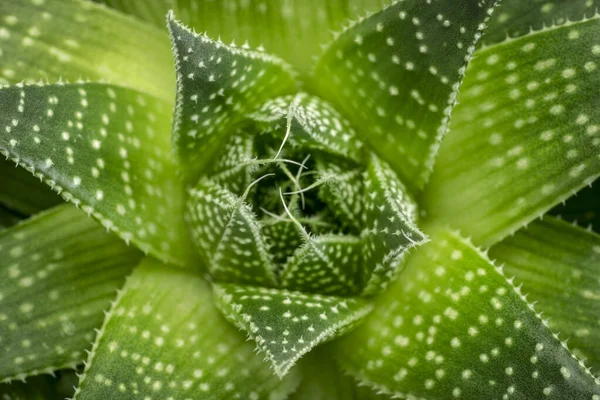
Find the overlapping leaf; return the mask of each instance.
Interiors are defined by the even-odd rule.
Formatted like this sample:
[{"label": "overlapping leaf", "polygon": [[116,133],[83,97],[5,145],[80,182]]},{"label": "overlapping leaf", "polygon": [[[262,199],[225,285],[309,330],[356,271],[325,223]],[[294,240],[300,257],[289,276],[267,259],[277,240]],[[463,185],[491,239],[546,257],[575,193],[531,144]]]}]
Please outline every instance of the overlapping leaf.
[{"label": "overlapping leaf", "polygon": [[282,399],[298,385],[298,377],[294,371],[282,380],[276,377],[240,332],[225,320],[214,307],[212,293],[207,283],[199,276],[167,268],[148,257],[134,272],[127,282],[98,336],[74,399],[80,400],[105,398],[113,400],[137,398],[174,398],[178,399],[197,398],[207,399],[240,398],[261,398]]},{"label": "overlapping leaf", "polygon": [[295,91],[294,73],[288,65],[279,59],[261,52],[227,45],[191,31],[176,21],[170,12],[167,23],[171,36],[177,69],[177,104],[174,118],[173,137],[176,152],[187,178],[193,181],[202,170],[216,157],[245,115],[268,99]]},{"label": "overlapping leaf", "polygon": [[23,217],[19,215],[10,210],[5,207],[0,205],[0,230],[11,226],[19,222],[22,218]]},{"label": "overlapping leaf", "polygon": [[388,394],[401,398],[443,400],[455,398],[474,399],[496,399],[507,398],[532,399],[589,399],[600,395],[600,381],[596,379],[578,362],[545,325],[520,294],[490,262],[487,258],[456,234],[439,231],[432,234],[433,240],[412,255],[401,279],[378,300],[373,313],[364,325],[335,343],[337,356],[342,366],[365,383]]},{"label": "overlapping leaf", "polygon": [[427,180],[441,139],[446,132],[450,115],[466,65],[495,2],[491,0],[481,1],[471,0],[457,8],[453,2],[425,2],[412,0],[398,2],[346,29],[327,49],[314,73],[315,85],[321,96],[337,105],[354,124],[364,140],[377,150],[378,154],[398,171],[405,184],[413,188],[421,188]]},{"label": "overlapping leaf", "polygon": [[44,375],[30,378],[23,382],[15,382],[0,384],[0,398],[3,400],[62,400],[73,395],[77,381],[76,371],[62,370],[54,372],[54,376]]},{"label": "overlapping leaf", "polygon": [[107,228],[119,234],[124,240],[133,242],[141,249],[161,259],[184,265],[190,259],[187,233],[183,219],[183,188],[176,178],[168,139],[170,104],[133,90],[107,84],[83,83],[60,85],[17,85],[0,89],[0,152],[26,168],[49,185],[66,199],[74,203],[96,218]]},{"label": "overlapping leaf", "polygon": [[596,0],[533,0],[529,1],[509,0],[503,0],[494,15],[491,19],[482,42],[486,44],[501,42],[509,37],[513,38],[525,35],[534,30],[538,30],[547,26],[560,25],[574,21],[578,21],[585,17],[592,17],[597,11],[600,6],[600,1]]},{"label": "overlapping leaf", "polygon": [[384,0],[330,0],[325,3],[321,0],[286,1],[276,0],[265,0],[258,3],[244,0],[208,1],[182,0],[153,0],[140,3],[128,0],[103,0],[104,3],[161,27],[164,27],[164,16],[171,8],[187,24],[215,38],[220,37],[225,41],[248,42],[254,47],[263,45],[269,53],[277,55],[291,63],[302,72],[306,72],[311,66],[315,56],[320,52],[319,44],[327,42],[331,36],[331,31],[339,30],[347,20],[363,15],[367,11],[377,11],[388,3]]},{"label": "overlapping leaf", "polygon": [[190,231],[197,248],[213,278],[219,281],[244,283],[271,286],[275,284],[275,268],[271,257],[268,252],[264,238],[261,234],[259,224],[250,206],[245,203],[243,198],[238,198],[231,192],[209,179],[203,178],[189,192],[187,210],[186,214]]},{"label": "overlapping leaf", "polygon": [[247,332],[248,336],[256,341],[259,350],[263,352],[272,365],[276,374],[281,377],[287,374],[297,360],[320,343],[330,340],[355,327],[372,310],[372,306],[364,299],[345,298],[258,287],[229,284],[214,285],[217,304],[225,316],[236,325]]},{"label": "overlapping leaf", "polygon": [[0,381],[24,378],[28,375],[51,372],[62,367],[72,367],[82,362],[93,339],[94,329],[100,327],[104,316],[103,311],[107,309],[118,288],[141,257],[141,253],[127,246],[72,205],[62,205],[11,228],[0,231],[0,353]]},{"label": "overlapping leaf", "polygon": [[169,44],[163,31],[139,22],[134,19],[88,1],[76,0],[48,0],[38,1],[4,0],[0,4],[0,55],[2,62],[0,69],[0,84],[13,84],[23,81],[36,82],[42,79],[54,82],[60,78],[72,80],[82,79],[107,80],[113,83],[126,85],[161,98],[166,101],[173,101],[174,82]]},{"label": "overlapping leaf", "polygon": [[460,102],[453,115],[452,132],[443,143],[433,176],[424,196],[424,206],[432,218],[448,222],[481,244],[492,244],[533,219],[595,179],[600,173],[600,51],[600,17],[595,17],[586,21],[544,30],[516,39],[482,49],[469,68],[461,93]]},{"label": "overlapping leaf", "polygon": [[569,347],[579,356],[596,372],[600,372],[600,308],[597,304],[600,300],[600,236],[551,217],[544,217],[492,247],[489,256],[504,264],[505,274],[515,277],[516,284],[523,284],[523,291],[530,295],[529,300],[537,302],[537,307],[549,321],[551,328],[565,337],[569,338]]}]

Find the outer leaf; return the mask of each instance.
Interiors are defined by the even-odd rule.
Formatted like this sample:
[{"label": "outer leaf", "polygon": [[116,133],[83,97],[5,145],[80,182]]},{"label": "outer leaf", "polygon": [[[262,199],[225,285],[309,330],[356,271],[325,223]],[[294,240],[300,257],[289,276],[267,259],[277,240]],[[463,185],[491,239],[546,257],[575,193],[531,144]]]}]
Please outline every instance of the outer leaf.
[{"label": "outer leaf", "polygon": [[289,66],[282,61],[268,54],[227,45],[191,31],[175,20],[170,12],[167,22],[171,37],[177,70],[177,102],[174,119],[173,138],[176,151],[187,178],[193,181],[197,176],[216,156],[245,115],[268,99],[293,91],[295,87],[294,73]]},{"label": "outer leaf", "polygon": [[522,226],[595,179],[600,173],[600,79],[600,16],[587,21],[545,30],[483,49],[471,65],[460,97],[461,103],[453,115],[453,130],[442,146],[435,171],[424,196],[424,204],[432,219],[442,220],[472,236],[477,243],[490,245]]},{"label": "outer leaf", "polygon": [[539,309],[549,319],[550,327],[569,338],[569,345],[577,355],[596,371],[600,371],[600,309],[597,304],[600,299],[600,236],[551,217],[546,217],[542,220],[537,221],[491,248],[490,256],[503,263],[507,274],[516,278],[516,282],[523,285],[524,292],[529,293],[532,300],[536,301]]},{"label": "outer leaf", "polygon": [[552,209],[548,214],[557,215],[566,220],[574,222],[583,226],[588,226],[597,233],[600,233],[600,202],[597,200],[600,199],[600,183],[597,179],[592,187],[582,189],[573,196],[568,199],[564,204],[560,204]]},{"label": "outer leaf", "polygon": [[401,279],[380,298],[368,322],[356,331],[342,338],[336,345],[336,353],[343,366],[365,383],[396,397],[433,400],[462,399],[591,399],[600,395],[600,381],[594,379],[549,330],[520,294],[485,257],[456,234],[440,231],[433,235],[432,242],[418,249],[410,259]]},{"label": "outer leaf", "polygon": [[286,375],[295,362],[317,345],[355,327],[372,309],[371,305],[362,299],[344,298],[266,288],[228,284],[214,285],[217,304],[225,316],[236,325],[247,332],[250,338],[255,340],[259,350],[263,351],[279,377]]},{"label": "outer leaf", "polygon": [[169,101],[173,98],[174,82],[168,41],[163,30],[159,30],[89,1],[73,0],[45,0],[41,1],[1,0],[0,5],[0,56],[2,60],[0,71],[0,84],[13,84],[23,81],[36,82],[42,79],[53,81],[63,78],[74,80],[82,78],[96,80],[105,79],[117,84],[126,85]]},{"label": "outer leaf", "polygon": [[149,398],[176,399],[200,398],[204,399],[247,398],[282,399],[296,386],[298,378],[294,372],[283,381],[273,376],[267,365],[253,352],[253,348],[236,329],[226,322],[212,304],[213,299],[210,287],[201,277],[173,269],[168,269],[148,257],[142,262],[127,282],[98,336],[75,396],[77,400]]},{"label": "outer leaf", "polygon": [[525,35],[532,31],[541,29],[546,26],[561,25],[573,21],[578,21],[585,17],[592,17],[600,6],[600,0],[532,0],[528,1],[510,0],[503,0],[490,22],[482,42],[488,44],[500,42],[509,37],[517,37]]},{"label": "outer leaf", "polygon": [[7,160],[0,160],[0,203],[10,209],[22,214],[27,215],[34,214],[59,204],[63,201],[60,197],[30,173],[22,168],[16,167],[14,162]]},{"label": "outer leaf", "polygon": [[189,190],[186,216],[196,247],[203,259],[212,277],[218,281],[233,282],[271,286],[275,285],[275,268],[268,252],[264,238],[261,234],[259,224],[250,206],[244,203],[244,199],[238,198],[228,190],[208,179],[202,178],[194,188]]},{"label": "outer leaf", "polygon": [[465,68],[492,10],[494,0],[470,0],[458,7],[451,1],[426,2],[410,0],[396,3],[348,28],[327,48],[314,73],[317,89],[322,97],[336,104],[355,125],[365,141],[375,149],[380,157],[392,165],[400,174],[405,184],[413,188],[421,188],[427,180],[441,139],[447,131],[448,121]]},{"label": "outer leaf", "polygon": [[67,200],[78,205],[124,239],[133,241],[139,248],[161,258],[183,266],[189,258],[188,236],[183,219],[183,188],[175,176],[175,169],[171,156],[168,136],[170,107],[167,103],[133,90],[105,84],[83,83],[84,84],[19,86],[0,88],[0,152],[23,166],[42,179]]},{"label": "outer leaf", "polygon": [[142,255],[134,249],[129,248],[117,238],[106,233],[103,228],[71,205],[63,205],[35,217],[19,225],[0,232],[0,358],[0,382],[24,378],[28,375],[51,372],[62,367],[73,367],[84,359],[84,349],[88,348],[93,338],[93,330],[101,325],[104,316],[102,311],[107,308],[116,291]]},{"label": "outer leaf", "polygon": [[388,3],[384,0],[330,0],[326,2],[319,0],[308,0],[296,1],[266,0],[259,2],[230,0],[212,1],[178,0],[147,0],[141,3],[128,0],[103,0],[110,6],[151,22],[160,27],[164,26],[164,16],[171,8],[186,23],[197,29],[207,33],[211,37],[220,37],[227,42],[235,41],[240,42],[247,41],[254,46],[264,45],[269,53],[278,55],[290,62],[302,72],[306,72],[311,66],[315,55],[319,54],[319,45],[330,39],[331,31],[338,30],[347,19],[356,17],[367,11],[376,11]]}]

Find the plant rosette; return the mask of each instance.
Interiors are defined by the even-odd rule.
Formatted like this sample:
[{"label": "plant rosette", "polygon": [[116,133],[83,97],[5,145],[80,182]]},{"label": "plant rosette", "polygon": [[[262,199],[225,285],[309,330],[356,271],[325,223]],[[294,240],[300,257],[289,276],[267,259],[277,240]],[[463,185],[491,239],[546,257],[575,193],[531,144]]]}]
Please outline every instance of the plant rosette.
[{"label": "plant rosette", "polygon": [[[588,189],[600,174],[600,19],[595,1],[533,2],[470,0],[464,2],[403,0],[384,4],[377,0],[281,2],[129,2],[105,0],[106,6],[78,0],[5,0],[0,8],[0,151],[8,160],[0,165],[0,393],[7,399],[61,398],[86,399],[564,399],[600,400],[600,306],[600,238],[597,233],[597,185]],[[593,223],[588,231],[554,216],[558,212]],[[205,32],[197,33],[174,16]]]}]

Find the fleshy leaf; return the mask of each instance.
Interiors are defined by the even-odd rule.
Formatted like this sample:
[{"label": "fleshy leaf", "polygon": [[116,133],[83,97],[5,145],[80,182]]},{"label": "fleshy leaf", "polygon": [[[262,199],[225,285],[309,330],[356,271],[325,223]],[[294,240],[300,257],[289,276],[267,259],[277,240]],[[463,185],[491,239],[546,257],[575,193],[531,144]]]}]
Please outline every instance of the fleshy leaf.
[{"label": "fleshy leaf", "polygon": [[153,95],[169,102],[173,101],[174,83],[169,43],[163,31],[116,12],[88,1],[74,0],[45,0],[41,1],[1,0],[0,5],[0,15],[4,18],[0,30],[0,54],[2,61],[0,72],[0,84],[13,84],[23,81],[33,83],[42,79],[55,81],[61,78],[73,81],[78,79],[107,80],[115,84],[125,85]]},{"label": "fleshy leaf", "polygon": [[453,114],[452,131],[442,145],[434,173],[424,195],[422,204],[433,220],[447,222],[473,238],[478,244],[490,245],[500,240],[594,180],[600,173],[600,86],[600,16],[586,21],[544,30],[478,51],[478,58],[471,63],[460,96],[460,105]]},{"label": "fleshy leaf", "polygon": [[84,350],[90,347],[95,329],[101,326],[105,311],[128,274],[141,258],[141,253],[127,246],[73,206],[65,204],[38,215],[12,228],[0,231],[0,347],[0,382],[24,378],[29,375],[48,373],[60,368],[73,367],[82,362],[85,357]]},{"label": "fleshy leaf", "polygon": [[417,216],[417,207],[413,199],[388,165],[373,155],[364,176],[365,192],[363,218],[364,229],[361,233],[361,239],[363,247],[363,294],[370,295],[385,289],[389,283],[398,273],[407,250],[425,243],[428,239],[415,224]]},{"label": "fleshy leaf", "polygon": [[267,359],[272,365],[276,374],[281,377],[286,375],[295,362],[314,347],[354,328],[372,309],[371,304],[362,299],[337,297],[275,289],[228,284],[219,284],[213,286],[218,306],[226,317],[256,341],[259,350],[265,353]]},{"label": "fleshy leaf", "polygon": [[197,248],[213,278],[219,281],[244,283],[271,286],[275,285],[274,265],[261,232],[259,224],[250,206],[231,192],[207,178],[203,178],[189,192],[186,216],[191,234]]},{"label": "fleshy leaf", "polygon": [[264,46],[269,53],[282,57],[303,72],[307,72],[320,50],[319,44],[326,42],[331,38],[331,31],[339,30],[348,19],[357,17],[367,11],[377,11],[387,4],[386,0],[317,0],[288,1],[274,0],[264,0],[259,3],[248,1],[148,0],[141,3],[128,0],[102,0],[108,5],[155,24],[160,27],[164,26],[164,16],[171,8],[187,24],[206,33],[211,37],[221,37],[225,42],[237,41],[248,41],[253,47]]},{"label": "fleshy leaf", "polygon": [[171,37],[177,70],[177,95],[173,131],[174,146],[187,180],[193,181],[197,176],[218,154],[220,150],[246,114],[270,98],[289,93],[295,89],[294,73],[288,65],[279,59],[262,52],[227,45],[191,31],[174,19],[173,14],[169,13],[167,23]]},{"label": "fleshy leaf", "polygon": [[289,143],[293,147],[299,147],[331,154],[356,161],[360,161],[363,144],[358,138],[355,131],[345,118],[344,118],[330,105],[317,97],[302,93],[296,95],[277,98],[267,101],[260,109],[249,116],[253,121],[257,122],[263,132],[267,132],[276,137],[281,142]]},{"label": "fleshy leaf", "polygon": [[440,231],[432,233],[432,242],[414,251],[400,280],[377,301],[374,311],[366,323],[334,344],[336,355],[342,366],[364,383],[395,397],[436,400],[459,399],[498,399],[502,397],[520,399],[591,399],[600,395],[600,381],[591,375],[547,327],[521,295],[487,258],[456,234]]},{"label": "fleshy leaf", "polygon": [[422,187],[428,178],[441,140],[447,130],[449,119],[464,71],[493,7],[494,0],[470,0],[458,7],[451,1],[426,2],[412,0],[397,2],[347,28],[327,49],[314,72],[315,88],[323,98],[336,104],[354,124],[363,139],[377,151],[378,155],[399,172],[403,182],[413,189]]},{"label": "fleshy leaf", "polygon": [[486,45],[503,41],[509,37],[513,38],[526,35],[533,30],[538,30],[547,26],[560,25],[574,21],[578,21],[585,17],[592,17],[600,6],[600,2],[596,0],[533,0],[529,1],[513,0],[502,0],[497,10],[489,21],[489,25],[486,29],[486,33],[482,40]]},{"label": "fleshy leaf", "polygon": [[491,257],[504,264],[505,273],[510,276],[514,276],[516,284],[523,284],[522,290],[530,295],[529,299],[537,302],[536,308],[543,312],[553,330],[569,338],[569,347],[596,372],[600,372],[600,308],[597,304],[600,300],[600,236],[551,217],[544,217],[492,247],[489,253]]},{"label": "fleshy leaf", "polygon": [[297,249],[284,266],[282,277],[282,286],[294,290],[314,293],[347,295],[356,293],[359,289],[359,278],[363,261],[361,252],[362,244],[359,238],[354,236],[329,234],[307,239],[305,243]]},{"label": "fleshy leaf", "polygon": [[568,221],[575,222],[582,226],[589,226],[595,233],[600,233],[600,200],[600,181],[596,180],[592,187],[588,187],[581,190],[571,197],[563,204],[558,205],[548,212],[549,214],[558,216]]},{"label": "fleshy leaf", "polygon": [[0,152],[42,179],[65,199],[76,204],[126,241],[130,240],[145,252],[149,252],[160,259],[183,265],[190,259],[187,233],[183,219],[183,187],[176,177],[168,138],[170,108],[169,104],[134,90],[106,84],[83,83],[60,85],[17,85],[0,89]]},{"label": "fleshy leaf", "polygon": [[13,161],[1,159],[0,162],[0,203],[8,208],[21,214],[28,215],[34,214],[64,202],[61,198],[37,178],[27,171],[22,168],[17,167]]},{"label": "fleshy leaf", "polygon": [[253,346],[245,340],[244,336],[223,318],[213,305],[213,296],[209,286],[201,277],[182,270],[167,268],[147,257],[127,281],[98,335],[76,394],[74,398],[78,400],[93,399],[109,399],[113,400],[137,398],[185,399],[189,398],[218,399],[232,398],[283,399],[298,384],[298,376],[294,371],[284,380],[275,377],[260,356],[253,353]]}]

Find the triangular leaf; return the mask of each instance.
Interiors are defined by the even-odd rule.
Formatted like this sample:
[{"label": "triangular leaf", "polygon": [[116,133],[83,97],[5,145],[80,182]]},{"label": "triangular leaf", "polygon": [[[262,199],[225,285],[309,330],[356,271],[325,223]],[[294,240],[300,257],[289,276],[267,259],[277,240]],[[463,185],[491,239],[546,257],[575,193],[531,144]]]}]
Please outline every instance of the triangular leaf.
[{"label": "triangular leaf", "polygon": [[457,399],[501,399],[504,393],[506,398],[531,399],[591,399],[600,395],[600,384],[552,333],[526,302],[523,297],[488,259],[456,234],[440,231],[432,233],[433,241],[419,248],[411,257],[401,279],[377,301],[374,311],[366,323],[334,344],[337,357],[343,367],[367,385],[398,398],[422,398],[436,400]]},{"label": "triangular leaf", "polygon": [[286,375],[295,362],[314,347],[326,340],[330,340],[356,326],[372,309],[371,305],[363,299],[345,298],[275,289],[227,284],[219,284],[213,286],[218,306],[226,317],[243,330],[257,343],[258,349],[265,353],[267,359],[272,365],[276,374],[280,377]]},{"label": "triangular leaf", "polygon": [[177,70],[177,95],[173,131],[174,147],[188,179],[193,180],[215,157],[247,113],[260,105],[269,98],[291,92],[295,90],[294,74],[290,66],[279,59],[264,53],[227,45],[191,31],[175,20],[171,12],[166,20],[171,37]]},{"label": "triangular leaf", "polygon": [[111,85],[94,83],[60,85],[18,85],[0,89],[0,152],[26,168],[69,201],[76,204],[126,241],[131,241],[141,249],[161,259],[184,265],[191,259],[188,235],[183,219],[183,187],[176,177],[168,137],[170,108],[169,104],[134,90]]},{"label": "triangular leaf", "polygon": [[286,1],[276,0],[264,0],[258,3],[249,1],[146,0],[142,3],[126,0],[103,0],[104,3],[161,27],[164,25],[164,16],[170,8],[187,24],[215,38],[218,37],[227,42],[235,41],[241,44],[246,41],[253,46],[264,46],[269,53],[278,55],[292,64],[303,72],[307,72],[320,50],[319,45],[329,40],[333,31],[339,30],[348,19],[355,18],[368,11],[377,11],[389,2],[385,0],[329,0],[325,3],[321,0]]},{"label": "triangular leaf", "polygon": [[275,284],[275,267],[269,253],[258,222],[250,206],[244,203],[244,199],[236,197],[233,193],[208,179],[201,179],[194,188],[189,191],[187,210],[187,219],[189,223],[191,233],[197,248],[213,278],[218,281],[233,282],[271,286]]},{"label": "triangular leaf", "polygon": [[298,385],[298,376],[294,371],[282,380],[274,376],[261,357],[253,353],[253,346],[232,326],[220,314],[213,305],[213,296],[209,285],[199,276],[173,268],[168,268],[147,257],[127,281],[97,337],[75,396],[77,400],[96,399],[126,400],[134,398],[187,399],[199,398],[216,400],[230,398],[282,399]]},{"label": "triangular leaf", "polygon": [[160,30],[89,1],[75,0],[49,0],[37,1],[1,0],[0,5],[0,14],[3,18],[0,41],[0,54],[2,58],[2,68],[0,72],[0,84],[14,84],[24,81],[31,83],[43,80],[55,81],[61,78],[73,81],[78,79],[107,80],[115,84],[125,85],[161,98],[168,102],[172,102],[175,83],[173,75],[169,44],[163,29]]},{"label": "triangular leaf", "polygon": [[505,237],[595,179],[600,173],[600,84],[600,17],[586,21],[544,30],[480,50],[478,58],[471,63],[460,95],[460,105],[453,114],[452,131],[442,145],[435,171],[423,197],[423,203],[432,220],[449,223],[474,239],[479,244],[490,245]]},{"label": "triangular leaf", "polygon": [[530,300],[537,302],[537,307],[549,320],[550,327],[569,339],[569,347],[591,367],[600,373],[600,308],[598,304],[600,297],[600,236],[551,217],[544,217],[492,247],[489,256],[504,264],[505,273],[510,276],[514,276],[516,284],[523,284],[522,290],[530,295]]},{"label": "triangular leaf", "polygon": [[364,199],[363,224],[364,228],[361,234],[361,238],[363,249],[363,293],[369,295],[382,291],[397,274],[407,250],[415,246],[421,245],[429,240],[427,236],[422,233],[415,224],[417,217],[417,207],[413,199],[388,165],[372,155],[367,169],[364,174]]},{"label": "triangular leaf", "polygon": [[363,262],[362,253],[362,244],[359,238],[354,236],[329,234],[307,239],[305,243],[297,249],[284,266],[282,274],[282,286],[292,290],[324,294],[348,295],[358,293],[360,282],[359,278]]},{"label": "triangular leaf", "polygon": [[470,0],[459,7],[452,1],[430,2],[411,0],[397,2],[347,28],[327,49],[314,73],[315,87],[321,96],[337,105],[354,124],[365,141],[400,174],[405,184],[413,189],[422,187],[427,180],[441,139],[447,131],[449,118],[464,71],[495,1]]},{"label": "triangular leaf", "polygon": [[104,316],[103,311],[107,309],[117,289],[142,256],[140,252],[127,246],[72,205],[62,205],[11,228],[0,232],[0,344],[0,382],[42,373],[50,373],[54,370],[66,367],[72,368],[84,360],[86,351],[93,339],[94,329],[100,328]]}]

